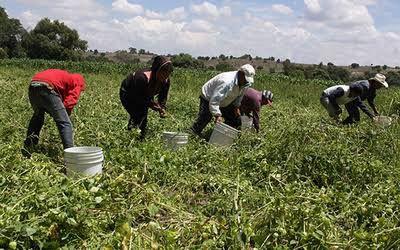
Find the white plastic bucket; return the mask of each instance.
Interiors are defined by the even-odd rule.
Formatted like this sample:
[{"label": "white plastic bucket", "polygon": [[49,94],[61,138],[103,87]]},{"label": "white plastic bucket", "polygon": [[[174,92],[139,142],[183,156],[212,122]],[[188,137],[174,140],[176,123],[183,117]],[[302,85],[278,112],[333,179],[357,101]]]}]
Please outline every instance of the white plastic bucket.
[{"label": "white plastic bucket", "polygon": [[241,127],[242,131],[249,130],[251,130],[253,127],[253,120],[252,118],[247,116],[248,115],[244,115],[242,116],[241,117]]},{"label": "white plastic bucket", "polygon": [[64,159],[66,166],[67,176],[74,176],[78,175],[91,176],[102,173],[102,169],[104,158],[103,153],[101,148],[97,147],[73,147],[64,150]]},{"label": "white plastic bucket", "polygon": [[188,142],[188,134],[184,133],[174,132],[163,132],[163,137],[164,145],[167,149],[168,148],[175,150],[185,146]]},{"label": "white plastic bucket", "polygon": [[212,144],[223,146],[228,146],[232,145],[234,141],[237,137],[239,133],[239,131],[223,123],[216,123],[213,131],[209,140],[209,143]]}]

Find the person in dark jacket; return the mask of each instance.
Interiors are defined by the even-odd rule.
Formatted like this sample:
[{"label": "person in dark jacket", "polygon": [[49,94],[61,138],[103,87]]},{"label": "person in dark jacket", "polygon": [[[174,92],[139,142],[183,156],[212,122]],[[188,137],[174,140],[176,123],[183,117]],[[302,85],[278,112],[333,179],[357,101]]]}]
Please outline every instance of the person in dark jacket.
[{"label": "person in dark jacket", "polygon": [[[148,110],[150,108],[158,112],[161,118],[166,117],[166,105],[170,84],[169,77],[173,70],[172,63],[163,56],[158,56],[154,58],[151,69],[140,70],[130,74],[122,81],[120,89],[120,99],[123,106],[129,114],[128,130],[132,130],[132,128],[139,128],[141,132],[140,138],[144,139],[146,133]],[[156,95],[157,97],[157,101],[153,100]]]},{"label": "person in dark jacket", "polygon": [[70,73],[64,70],[54,69],[48,69],[34,75],[29,86],[29,99],[34,113],[29,123],[27,136],[24,142],[24,148],[23,152],[25,156],[30,156],[29,152],[31,147],[38,144],[40,131],[44,123],[45,113],[48,113],[55,121],[61,137],[64,149],[69,148],[74,146],[73,139],[73,131],[72,124],[69,117],[74,107],[77,103],[81,93],[85,88],[85,81],[82,75]]},{"label": "person in dark jacket", "polygon": [[260,111],[262,106],[267,105],[271,106],[273,101],[273,93],[270,91],[265,90],[263,91],[258,91],[252,88],[248,88],[245,92],[240,107],[241,115],[246,115],[253,118],[253,125],[257,132],[259,132],[260,128]]},{"label": "person in dark jacket", "polygon": [[[383,87],[388,88],[388,84],[386,81],[386,77],[382,74],[377,73],[374,77],[367,80],[358,81],[350,84],[350,88],[355,87],[361,89],[361,93],[359,97],[348,103],[345,106],[349,114],[349,115],[343,122],[343,124],[351,124],[360,121],[360,115],[359,108],[372,119],[375,119],[376,116],[379,116],[379,113],[376,107],[374,102],[376,95],[377,90]],[[372,109],[372,113],[362,101],[367,100],[369,105]]]}]

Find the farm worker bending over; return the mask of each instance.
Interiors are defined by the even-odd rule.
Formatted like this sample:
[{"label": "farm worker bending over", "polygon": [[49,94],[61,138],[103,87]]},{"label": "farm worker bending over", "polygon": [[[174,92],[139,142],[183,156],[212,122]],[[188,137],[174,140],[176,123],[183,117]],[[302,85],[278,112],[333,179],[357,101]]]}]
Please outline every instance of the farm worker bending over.
[{"label": "farm worker bending over", "polygon": [[[376,90],[383,87],[388,88],[388,84],[386,81],[386,77],[382,74],[377,73],[374,77],[367,80],[363,80],[355,82],[350,84],[350,88],[355,87],[361,90],[361,93],[359,97],[353,100],[345,105],[349,115],[343,122],[345,124],[351,124],[360,121],[360,113],[358,109],[359,108],[366,114],[371,118],[374,119],[375,116],[379,116],[379,113],[375,105],[374,100],[376,96]],[[362,101],[367,100],[373,112],[370,111]]]},{"label": "farm worker bending over", "polygon": [[253,125],[257,132],[259,132],[260,128],[260,111],[262,106],[267,105],[271,106],[273,101],[273,93],[270,91],[265,90],[261,92],[256,90],[252,88],[248,88],[245,92],[243,98],[241,102],[240,110],[242,115],[246,115],[253,118]]},{"label": "farm worker bending over", "polygon": [[[148,110],[150,108],[158,112],[161,118],[166,117],[166,105],[170,84],[169,77],[173,70],[172,63],[163,56],[158,56],[154,58],[151,69],[140,70],[130,74],[123,80],[120,89],[120,99],[123,106],[129,114],[128,131],[135,127],[139,128],[141,131],[140,139],[144,139],[146,133]],[[158,95],[158,101],[154,101],[154,96]]]},{"label": "farm worker bending over", "polygon": [[[212,119],[214,117],[216,123],[223,121],[222,117],[226,117],[230,123],[229,125],[236,127],[240,125],[240,112],[239,107],[243,96],[246,89],[254,83],[255,70],[249,63],[240,67],[239,71],[235,71],[222,73],[216,76],[203,85],[200,98],[200,105],[197,119],[191,128],[192,132],[198,135],[200,135],[202,131]],[[235,108],[229,108],[231,104]]]},{"label": "farm worker bending over", "polygon": [[361,94],[362,90],[357,86],[353,85],[354,86],[342,85],[337,85],[328,88],[324,90],[320,98],[320,101],[322,105],[327,111],[330,117],[334,119],[338,122],[340,121],[339,115],[343,112],[339,105],[347,105],[358,98]]},{"label": "farm worker bending over", "polygon": [[52,117],[56,124],[61,137],[64,149],[69,148],[74,146],[73,139],[73,128],[69,117],[74,107],[77,103],[81,93],[85,88],[85,81],[82,75],[78,74],[73,74],[63,70],[55,69],[48,69],[34,75],[29,86],[29,99],[34,113],[30,121],[27,134],[27,137],[24,143],[25,149],[38,144],[40,131],[44,123],[44,116],[46,112]]}]

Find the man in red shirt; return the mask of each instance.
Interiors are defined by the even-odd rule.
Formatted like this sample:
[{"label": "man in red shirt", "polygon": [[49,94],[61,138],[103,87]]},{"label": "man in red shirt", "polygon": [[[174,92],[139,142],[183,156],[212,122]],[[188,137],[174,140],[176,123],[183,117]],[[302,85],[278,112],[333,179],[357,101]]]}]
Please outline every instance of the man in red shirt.
[{"label": "man in red shirt", "polygon": [[29,86],[29,99],[34,113],[29,123],[26,141],[25,139],[24,144],[26,151],[32,146],[38,144],[40,131],[44,123],[44,116],[47,112],[53,119],[55,121],[61,137],[64,149],[74,147],[73,138],[72,124],[69,117],[74,107],[77,103],[81,93],[85,88],[85,81],[82,75],[78,74],[73,74],[63,70],[55,69],[48,69],[34,75]]}]

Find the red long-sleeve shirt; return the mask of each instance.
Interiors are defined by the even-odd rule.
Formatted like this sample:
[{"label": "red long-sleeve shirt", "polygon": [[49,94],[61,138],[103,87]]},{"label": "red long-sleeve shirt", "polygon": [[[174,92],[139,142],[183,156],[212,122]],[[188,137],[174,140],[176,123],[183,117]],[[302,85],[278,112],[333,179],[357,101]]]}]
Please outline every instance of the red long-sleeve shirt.
[{"label": "red long-sleeve shirt", "polygon": [[67,111],[71,111],[77,103],[81,92],[85,89],[85,81],[82,75],[78,74],[72,74],[64,70],[54,69],[49,69],[44,71],[37,73],[33,76],[31,81],[43,82],[49,84],[60,96]]}]

